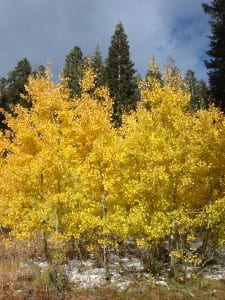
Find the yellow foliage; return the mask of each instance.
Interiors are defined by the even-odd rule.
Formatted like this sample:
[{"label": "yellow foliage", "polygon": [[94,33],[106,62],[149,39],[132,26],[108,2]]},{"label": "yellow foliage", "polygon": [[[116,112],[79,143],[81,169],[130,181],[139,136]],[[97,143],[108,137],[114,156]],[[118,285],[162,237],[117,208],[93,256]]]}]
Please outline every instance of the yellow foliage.
[{"label": "yellow foliage", "polygon": [[[148,78],[140,83],[141,93],[141,100],[135,112],[124,116],[124,123],[120,129],[115,129],[111,124],[112,103],[108,89],[104,87],[94,89],[95,76],[92,69],[87,69],[81,82],[82,91],[80,98],[72,99],[65,81],[54,83],[48,78],[30,78],[26,88],[32,107],[28,110],[19,106],[15,108],[15,117],[6,113],[6,119],[11,129],[8,135],[0,134],[0,162],[1,166],[0,191],[0,210],[1,224],[11,228],[14,235],[21,238],[25,238],[42,231],[50,238],[60,239],[78,238],[91,244],[116,245],[127,238],[135,239],[140,247],[156,247],[162,239],[170,236],[174,223],[179,234],[185,234],[189,228],[194,229],[197,224],[219,229],[221,233],[224,228],[224,208],[225,140],[225,117],[214,107],[191,114],[187,110],[190,95],[184,92],[178,84],[175,89],[169,81],[163,85],[155,78]],[[208,224],[204,215],[206,211],[210,218]],[[223,233],[220,243],[225,239]]]}]

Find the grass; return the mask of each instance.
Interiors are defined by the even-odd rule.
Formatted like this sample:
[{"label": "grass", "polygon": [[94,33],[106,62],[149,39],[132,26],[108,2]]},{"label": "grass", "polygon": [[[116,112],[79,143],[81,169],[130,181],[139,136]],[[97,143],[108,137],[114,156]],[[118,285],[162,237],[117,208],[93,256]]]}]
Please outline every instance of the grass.
[{"label": "grass", "polygon": [[[225,280],[211,280],[200,277],[186,280],[174,279],[170,279],[167,286],[159,286],[142,279],[134,281],[126,290],[120,291],[109,284],[105,284],[102,288],[93,288],[88,290],[84,290],[75,285],[70,283],[62,287],[59,285],[50,285],[48,276],[43,277],[38,266],[22,265],[22,263],[35,256],[39,256],[41,252],[41,245],[39,250],[37,246],[41,244],[36,241],[30,242],[24,242],[12,241],[10,247],[5,247],[4,243],[0,241],[0,299],[10,300],[11,299],[26,300],[31,299],[56,300],[60,299],[69,300],[143,300],[147,299],[160,300],[184,300],[188,299],[209,300],[225,300]],[[53,265],[55,268],[59,262],[56,260]]]},{"label": "grass", "polygon": [[134,300],[150,299],[171,300],[197,299],[200,300],[212,299],[225,300],[225,283],[220,281],[203,280],[204,284],[202,284],[200,279],[194,282],[190,282],[181,284],[179,283],[171,284],[167,287],[149,287],[140,285],[136,287],[122,292],[114,289],[107,285],[101,288],[96,288],[88,290],[82,290],[75,286],[71,285],[62,291],[55,289],[48,289],[44,286],[35,284],[30,274],[25,273],[20,277],[13,275],[11,269],[8,274],[5,274],[4,278],[1,278],[0,287],[0,299],[56,299],[87,300],[85,299],[94,300],[127,300],[125,299]]},{"label": "grass", "polygon": [[119,291],[106,284],[106,285],[100,288],[94,288],[87,290],[83,290],[72,284],[66,287],[64,290],[50,289],[45,285],[35,281],[35,272],[38,270],[29,270],[28,268],[24,268],[18,273],[18,262],[11,261],[7,263],[1,264],[0,269],[0,299],[16,299],[20,300],[31,299],[46,299],[90,300],[141,300],[145,299],[164,300],[180,300],[193,299],[204,300],[208,299],[213,300],[225,300],[225,281],[221,280],[217,281],[199,278],[190,280],[182,283],[172,280],[169,282],[167,287],[157,286],[152,286],[144,282],[137,283],[131,286],[124,291]]}]

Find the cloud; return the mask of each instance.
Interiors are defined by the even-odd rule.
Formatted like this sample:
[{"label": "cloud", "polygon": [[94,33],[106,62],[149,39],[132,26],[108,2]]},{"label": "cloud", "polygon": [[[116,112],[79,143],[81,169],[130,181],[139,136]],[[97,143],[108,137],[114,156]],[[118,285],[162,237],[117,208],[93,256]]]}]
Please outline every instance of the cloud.
[{"label": "cloud", "polygon": [[28,58],[32,65],[46,64],[49,59],[53,61],[53,70],[59,73],[65,62],[65,58],[69,51],[76,45],[80,46],[86,56],[93,53],[97,44],[106,58],[111,36],[114,32],[116,24],[120,21],[124,24],[130,45],[131,57],[135,64],[136,69],[144,76],[147,70],[150,56],[154,54],[160,66],[164,64],[169,55],[173,56],[178,66],[185,70],[192,67],[199,76],[207,78],[202,58],[208,47],[208,41],[206,37],[210,29],[207,22],[207,18],[201,7],[202,0],[142,0],[138,1],[130,0],[116,0],[112,1],[98,0],[16,0],[1,0],[0,21],[0,34],[2,38],[0,52],[1,61],[0,68],[0,75],[4,76],[15,67],[18,61],[24,57]]}]

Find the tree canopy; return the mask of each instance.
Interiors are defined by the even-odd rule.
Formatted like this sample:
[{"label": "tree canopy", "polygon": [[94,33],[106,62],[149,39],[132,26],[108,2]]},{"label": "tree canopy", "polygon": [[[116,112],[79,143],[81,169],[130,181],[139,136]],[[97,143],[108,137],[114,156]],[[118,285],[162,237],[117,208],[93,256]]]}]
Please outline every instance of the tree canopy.
[{"label": "tree canopy", "polygon": [[[213,106],[207,110],[201,109],[193,114],[188,111],[190,94],[177,85],[177,78],[168,71],[166,84],[162,85],[161,80],[150,76],[141,82],[141,99],[135,111],[128,113],[124,112],[123,123],[118,129],[111,124],[113,101],[107,87],[95,87],[95,76],[93,68],[85,69],[80,83],[81,95],[72,98],[66,80],[55,83],[47,76],[30,77],[27,86],[25,99],[32,102],[32,110],[19,105],[15,106],[13,115],[5,112],[5,117],[11,129],[7,134],[0,134],[0,211],[1,225],[11,229],[11,234],[24,240],[42,231],[48,240],[64,241],[73,238],[91,247],[117,247],[125,240],[133,240],[139,248],[149,248],[154,254],[162,241],[169,241],[171,258],[179,254],[182,259],[186,259],[189,248],[182,247],[201,229],[205,245],[217,245],[224,244],[224,194],[225,190],[224,175],[225,169],[224,165],[225,121],[223,114]],[[170,240],[175,229],[177,239],[183,243],[175,244]]]},{"label": "tree canopy", "polygon": [[225,0],[212,0],[209,4],[205,3],[203,4],[203,8],[205,12],[210,16],[210,22],[212,34],[209,36],[210,42],[210,49],[206,52],[210,59],[205,60],[205,64],[208,69],[209,81],[211,96],[214,103],[224,111],[225,111],[225,51],[225,47],[224,43],[225,37],[225,30],[224,32],[225,24]]},{"label": "tree canopy", "polygon": [[121,119],[123,110],[128,111],[135,108],[138,99],[137,86],[135,75],[134,63],[130,60],[129,42],[123,26],[121,22],[117,24],[114,34],[111,38],[111,44],[108,50],[108,56],[106,62],[106,82],[109,88],[111,97],[115,98],[114,99],[113,114],[113,120],[116,126],[120,126],[122,121]]}]

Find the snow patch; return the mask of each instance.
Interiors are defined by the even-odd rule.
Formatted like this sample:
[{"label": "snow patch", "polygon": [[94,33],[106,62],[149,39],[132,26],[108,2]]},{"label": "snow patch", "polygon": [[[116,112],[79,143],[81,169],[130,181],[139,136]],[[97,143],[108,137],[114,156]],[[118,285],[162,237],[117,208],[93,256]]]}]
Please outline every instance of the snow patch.
[{"label": "snow patch", "polygon": [[221,265],[213,265],[209,267],[208,266],[205,270],[204,274],[203,274],[205,278],[213,280],[218,280],[225,279],[225,267]]}]

